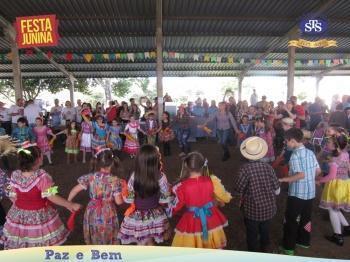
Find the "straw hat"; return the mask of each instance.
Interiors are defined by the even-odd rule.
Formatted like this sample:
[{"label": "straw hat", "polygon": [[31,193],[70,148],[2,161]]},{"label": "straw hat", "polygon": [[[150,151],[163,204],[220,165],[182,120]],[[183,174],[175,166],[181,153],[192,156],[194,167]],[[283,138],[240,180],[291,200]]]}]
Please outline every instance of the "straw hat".
[{"label": "straw hat", "polygon": [[262,158],[266,155],[268,150],[268,146],[266,142],[262,138],[254,136],[247,139],[243,141],[240,147],[241,154],[247,159],[252,160],[258,160]]},{"label": "straw hat", "polygon": [[294,126],[294,120],[291,118],[286,117],[288,118],[283,118],[282,121],[282,123],[290,126]]},{"label": "straw hat", "polygon": [[304,138],[305,139],[311,139],[312,137],[312,135],[310,131],[304,129],[302,130]]}]

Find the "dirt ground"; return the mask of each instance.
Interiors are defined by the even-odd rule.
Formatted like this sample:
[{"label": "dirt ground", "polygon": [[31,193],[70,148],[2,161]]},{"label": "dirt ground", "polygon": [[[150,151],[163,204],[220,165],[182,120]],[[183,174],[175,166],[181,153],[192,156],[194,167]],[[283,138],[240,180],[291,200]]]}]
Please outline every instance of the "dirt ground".
[{"label": "dirt ground", "polygon": [[[346,239],[344,247],[339,247],[334,244],[327,241],[324,236],[332,233],[331,226],[326,212],[318,207],[321,188],[318,188],[318,198],[315,200],[313,210],[313,221],[312,246],[308,250],[297,249],[297,255],[301,256],[346,259],[350,259],[350,237]],[[221,162],[221,154],[220,147],[213,141],[204,140],[192,144],[192,150],[196,150],[201,152],[208,158],[211,171],[220,178],[228,191],[233,192],[233,185],[234,178],[237,174],[241,162],[239,152],[232,149],[232,158],[226,162]],[[62,196],[67,197],[70,190],[75,184],[78,177],[89,172],[89,165],[80,163],[76,164],[67,165],[65,155],[63,151],[63,145],[56,145],[53,158],[54,166],[45,166],[44,169],[48,171],[53,177],[59,188],[59,191]],[[224,214],[228,217],[229,225],[226,229],[228,241],[227,249],[232,250],[246,250],[245,235],[245,229],[242,214],[238,207],[239,199],[236,197],[226,206],[222,210]],[[278,198],[278,212],[273,221],[271,228],[272,249],[277,251],[282,235],[282,227],[287,191],[288,190],[284,187],[281,194]],[[173,182],[178,178],[181,168],[181,164],[178,154],[180,153],[175,143],[172,146],[172,156],[164,159],[165,169],[169,182]],[[82,211],[77,219],[75,231],[71,233],[70,237],[65,245],[75,245],[84,244],[82,229],[82,223],[83,213]],[[133,167],[133,163],[126,155],[121,156],[125,171],[124,178],[128,178]],[[88,194],[85,192],[81,192],[74,201],[86,205],[88,200]],[[59,208],[62,220],[66,221],[68,217],[68,211]],[[171,219],[172,226],[175,226],[178,218]],[[120,210],[121,218],[126,206],[121,206]],[[8,208],[10,204],[5,200],[3,204]],[[350,220],[349,214],[345,216]]]}]

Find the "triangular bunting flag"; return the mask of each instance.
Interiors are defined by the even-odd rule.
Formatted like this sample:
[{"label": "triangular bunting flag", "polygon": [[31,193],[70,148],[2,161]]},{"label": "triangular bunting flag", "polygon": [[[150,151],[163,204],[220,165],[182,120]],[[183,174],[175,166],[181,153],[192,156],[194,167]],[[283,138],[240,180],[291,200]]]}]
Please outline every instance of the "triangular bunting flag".
[{"label": "triangular bunting flag", "polygon": [[3,61],[5,60],[5,55],[4,54],[0,54],[0,60]]},{"label": "triangular bunting flag", "polygon": [[115,59],[118,60],[122,59],[121,58],[121,54],[120,53],[116,53],[115,55]]},{"label": "triangular bunting flag", "polygon": [[184,53],[180,53],[179,58],[180,59],[185,59],[185,54]]},{"label": "triangular bunting flag", "polygon": [[26,49],[25,51],[25,55],[32,56],[34,53],[33,49]]},{"label": "triangular bunting flag", "polygon": [[51,59],[53,55],[53,52],[51,51],[47,51],[47,53],[46,54],[49,59]]},{"label": "triangular bunting flag", "polygon": [[150,57],[150,53],[148,52],[144,52],[144,55],[145,59],[149,59]]},{"label": "triangular bunting flag", "polygon": [[109,60],[109,54],[103,54],[103,59],[108,60]]},{"label": "triangular bunting flag", "polygon": [[157,56],[155,51],[151,51],[153,52],[150,52],[150,58],[156,58]]},{"label": "triangular bunting flag", "polygon": [[126,53],[122,53],[120,54],[121,60],[127,60],[127,54]]},{"label": "triangular bunting flag", "polygon": [[319,60],[319,64],[322,65],[326,64],[325,63],[325,60]]},{"label": "triangular bunting flag", "polygon": [[71,53],[66,53],[65,56],[66,61],[70,62],[70,60],[71,62],[73,58],[73,54]]},{"label": "triangular bunting flag", "polygon": [[89,62],[87,63],[91,62],[91,61],[93,57],[93,55],[91,54],[84,54],[83,56],[86,62]]},{"label": "triangular bunting flag", "polygon": [[110,55],[109,53],[109,60],[111,61],[115,59],[115,55],[111,53]]},{"label": "triangular bunting flag", "polygon": [[222,59],[222,57],[217,57],[217,63],[221,63]]},{"label": "triangular bunting flag", "polygon": [[10,53],[9,53],[6,55],[7,59],[12,61],[13,56],[11,51]]},{"label": "triangular bunting flag", "polygon": [[196,61],[200,60],[199,59],[199,55],[198,54],[194,54],[193,56],[193,60]]},{"label": "triangular bunting flag", "polygon": [[326,60],[325,61],[326,66],[330,66],[331,64],[331,60],[328,59]]},{"label": "triangular bunting flag", "polygon": [[169,58],[169,53],[165,51],[163,51],[163,58]]},{"label": "triangular bunting flag", "polygon": [[128,61],[134,61],[135,59],[134,53],[128,53],[127,55]]},{"label": "triangular bunting flag", "polygon": [[175,53],[174,55],[176,59],[179,59],[180,57],[180,53],[176,52]]},{"label": "triangular bunting flag", "polygon": [[205,55],[204,58],[204,62],[210,62],[210,58],[209,55]]},{"label": "triangular bunting flag", "polygon": [[233,57],[229,57],[228,59],[228,63],[233,64],[234,62],[234,61]]},{"label": "triangular bunting flag", "polygon": [[216,63],[217,59],[217,57],[216,56],[212,56],[210,59],[210,62],[215,63]]},{"label": "triangular bunting flag", "polygon": [[103,57],[102,54],[94,54],[94,57],[96,61],[100,61],[104,59],[101,58]]},{"label": "triangular bunting flag", "polygon": [[240,59],[240,64],[244,64],[245,63],[245,59],[243,58]]}]

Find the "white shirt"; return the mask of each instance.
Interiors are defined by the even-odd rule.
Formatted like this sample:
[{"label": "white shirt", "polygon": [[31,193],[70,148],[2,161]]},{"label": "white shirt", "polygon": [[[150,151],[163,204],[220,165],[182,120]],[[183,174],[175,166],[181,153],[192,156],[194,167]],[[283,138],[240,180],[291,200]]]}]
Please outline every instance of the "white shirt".
[{"label": "white shirt", "polygon": [[77,123],[81,123],[82,121],[81,111],[82,107],[81,106],[77,106],[76,108],[75,106],[76,114],[76,119]]},{"label": "white shirt", "polygon": [[11,121],[11,117],[9,113],[9,109],[5,108],[0,108],[0,121],[3,122],[7,122]]},{"label": "white shirt", "polygon": [[19,115],[12,116],[12,122],[13,124],[17,124],[17,120],[22,117],[24,116],[24,107],[20,107],[17,105],[12,105],[9,110],[9,114],[11,114],[15,113]]},{"label": "white shirt", "polygon": [[256,105],[258,101],[258,97],[256,93],[253,93],[251,96],[250,100],[251,104],[251,105],[255,106]]},{"label": "white shirt", "polygon": [[35,122],[36,118],[40,116],[41,110],[41,109],[38,105],[34,104],[29,104],[28,106],[24,108],[24,115],[26,118],[29,124],[35,124]]},{"label": "white shirt", "polygon": [[76,109],[71,107],[72,108],[64,107],[62,113],[64,119],[66,120],[75,121],[76,119]]}]

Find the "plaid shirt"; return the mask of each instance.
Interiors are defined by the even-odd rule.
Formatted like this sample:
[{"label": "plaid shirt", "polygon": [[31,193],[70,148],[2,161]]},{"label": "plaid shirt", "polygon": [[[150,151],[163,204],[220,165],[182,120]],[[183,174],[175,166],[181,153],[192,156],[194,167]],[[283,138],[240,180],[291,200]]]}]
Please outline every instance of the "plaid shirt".
[{"label": "plaid shirt", "polygon": [[266,163],[258,162],[250,162],[243,165],[240,169],[238,179],[235,184],[235,190],[243,196],[243,204],[244,216],[249,219],[257,221],[265,221],[271,219],[275,214],[277,209],[276,204],[276,196],[275,192],[280,188],[279,182],[272,167]]},{"label": "plaid shirt", "polygon": [[315,198],[315,193],[316,191],[315,186],[315,182],[316,170],[319,166],[315,154],[311,151],[307,149],[303,146],[301,146],[293,151],[291,158],[289,162],[289,175],[292,176],[298,173],[304,173],[305,175],[304,179],[303,179],[290,183],[289,188],[289,196],[293,196],[305,200],[309,200]]}]

